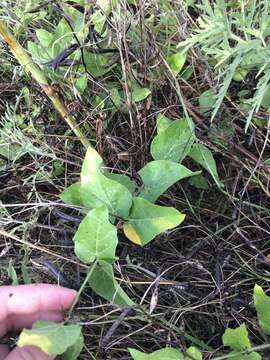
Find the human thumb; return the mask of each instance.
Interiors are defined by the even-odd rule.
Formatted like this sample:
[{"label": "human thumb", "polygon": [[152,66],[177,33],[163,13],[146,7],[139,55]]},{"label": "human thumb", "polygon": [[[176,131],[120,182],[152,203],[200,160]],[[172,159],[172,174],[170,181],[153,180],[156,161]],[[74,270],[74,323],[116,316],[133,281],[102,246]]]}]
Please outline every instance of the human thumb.
[{"label": "human thumb", "polygon": [[24,346],[22,347],[17,347],[8,354],[4,360],[51,360],[55,359],[56,356],[50,356],[41,351],[38,347],[32,346]]},{"label": "human thumb", "polygon": [[9,352],[9,346],[7,345],[2,345],[1,343],[0,348],[0,360],[5,360]]}]

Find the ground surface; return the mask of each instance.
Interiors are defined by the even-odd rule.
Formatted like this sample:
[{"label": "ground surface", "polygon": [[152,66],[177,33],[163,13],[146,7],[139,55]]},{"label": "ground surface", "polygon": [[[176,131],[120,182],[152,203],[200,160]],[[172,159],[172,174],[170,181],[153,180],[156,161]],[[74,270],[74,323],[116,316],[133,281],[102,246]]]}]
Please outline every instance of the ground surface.
[{"label": "ground surface", "polygon": [[[143,248],[134,245],[121,234],[117,254],[119,258],[115,265],[115,276],[137,305],[128,311],[114,306],[93,293],[90,288],[85,290],[74,312],[74,321],[83,324],[87,350],[81,355],[81,359],[130,359],[127,347],[148,351],[169,345],[182,349],[191,343],[192,338],[207,358],[215,357],[222,345],[221,337],[226,327],[246,322],[254,345],[261,343],[261,335],[257,328],[252,300],[252,290],[256,282],[265,287],[270,279],[268,261],[270,228],[268,183],[270,168],[266,161],[269,156],[269,143],[266,126],[250,126],[246,134],[244,130],[246,115],[238,106],[236,94],[243,88],[250,90],[254,87],[251,74],[245,84],[233,82],[214,121],[210,123],[210,116],[200,114],[198,99],[202,92],[217,85],[217,78],[204,57],[194,49],[188,56],[187,64],[193,68],[193,75],[187,80],[181,78],[177,80],[188,113],[194,121],[197,138],[209,147],[214,155],[223,189],[218,189],[209,175],[205,173],[209,186],[207,190],[197,189],[184,180],[170,188],[159,200],[159,204],[173,206],[186,214],[186,219],[181,226],[160,236]],[[55,110],[36,82],[24,74],[6,45],[1,43],[0,81],[1,141],[5,145],[17,144],[14,157],[0,153],[0,225],[2,233],[0,239],[0,284],[44,281],[78,288],[85,275],[85,270],[74,255],[72,239],[81,217],[79,213],[61,202],[58,195],[65,187],[78,179],[85,150]],[[121,54],[113,54],[118,65],[123,60],[128,74],[123,74],[121,67],[93,80],[89,77],[86,89],[77,100],[68,80],[58,68],[54,70],[64,91],[65,102],[100,153],[109,169],[130,175],[134,180],[139,181],[137,171],[150,160],[149,144],[155,132],[156,116],[161,112],[172,119],[182,116],[184,112],[170,76],[163,73],[154,76],[149,67],[161,61],[164,50],[164,41],[141,25],[142,38],[126,33]],[[99,95],[99,85],[106,87],[106,75],[112,83],[130,76],[131,68],[135,69],[141,85],[152,89],[152,96],[124,111],[103,107],[97,110],[95,97]],[[198,10],[190,9],[189,20],[178,8],[176,29],[163,34],[170,47],[177,43],[184,36],[179,29],[188,28],[198,16]],[[27,40],[34,40],[38,20],[23,24],[26,32],[15,31],[17,38],[26,47]],[[130,10],[134,22],[148,18],[155,10],[158,18],[159,6],[158,1],[150,10],[147,6]],[[50,30],[62,16],[53,9],[45,10],[50,14],[40,22]],[[149,315],[150,304],[156,301],[154,311]],[[261,119],[268,114],[261,109]],[[187,160],[185,165],[196,168]],[[155,35],[157,41],[150,40]]]}]

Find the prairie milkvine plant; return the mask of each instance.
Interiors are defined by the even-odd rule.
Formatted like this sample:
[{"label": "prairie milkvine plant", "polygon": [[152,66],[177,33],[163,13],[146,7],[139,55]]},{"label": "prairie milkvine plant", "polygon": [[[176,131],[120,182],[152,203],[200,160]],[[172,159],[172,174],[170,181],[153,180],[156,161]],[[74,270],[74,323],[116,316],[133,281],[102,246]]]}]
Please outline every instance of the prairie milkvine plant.
[{"label": "prairie milkvine plant", "polygon": [[[122,228],[127,238],[136,244],[143,246],[147,244],[161,233],[177,226],[184,220],[185,215],[173,208],[156,205],[155,202],[170,186],[184,178],[198,176],[200,172],[193,172],[181,164],[185,157],[189,157],[210,172],[217,185],[221,186],[217,174],[215,162],[210,151],[203,145],[196,143],[194,130],[190,125],[190,121],[184,118],[172,121],[161,114],[157,120],[157,133],[151,144],[151,155],[155,159],[144,166],[139,172],[142,183],[140,187],[127,176],[108,172],[103,164],[102,159],[96,150],[89,146],[82,167],[80,181],[70,186],[61,193],[60,197],[66,203],[79,209],[85,215],[74,237],[76,255],[83,262],[90,265],[83,286],[88,282],[91,288],[99,295],[119,306],[124,307],[135,306],[134,302],[121,288],[114,278],[113,269],[113,264],[116,259],[117,235],[117,230]],[[76,360],[84,346],[84,342],[80,326],[72,324],[57,324],[45,321],[37,321],[31,330],[24,330],[18,340],[18,346],[31,345],[37,345],[46,353],[50,355],[60,355],[61,359]],[[234,329],[227,328],[223,336],[223,345],[231,350],[220,359],[251,360],[261,360],[262,358],[258,351],[269,348],[270,344],[266,343],[256,347],[252,347],[245,323]],[[203,356],[200,350],[194,346],[190,346],[185,353],[175,348],[167,347],[149,354],[130,348],[130,355],[135,360],[202,360]],[[259,285],[255,285],[253,297],[259,323],[263,333],[270,336],[270,299]]]},{"label": "prairie milkvine plant", "polygon": [[109,173],[103,165],[102,159],[96,150],[89,146],[82,167],[80,181],[65,189],[60,196],[65,203],[79,207],[86,215],[82,221],[74,237],[76,255],[83,263],[93,263],[89,277],[89,284],[95,292],[106,299],[110,300],[119,305],[131,305],[132,301],[118,286],[113,276],[113,269],[112,265],[116,259],[117,235],[117,229],[122,229],[127,238],[134,243],[143,246],[153,240],[156,236],[181,224],[184,219],[185,215],[173,208],[156,205],[156,201],[170,186],[184,178],[200,175],[200,171],[193,172],[180,163],[188,156],[209,172],[220,186],[215,161],[209,149],[201,144],[196,143],[193,125],[185,118],[172,121],[161,114],[157,119],[157,133],[151,144],[151,154],[154,160],[145,165],[138,173],[142,181],[142,185],[135,184],[128,176],[120,174]]},{"label": "prairie milkvine plant", "polygon": [[[79,325],[72,325],[58,324],[47,321],[37,321],[31,330],[24,330],[21,334],[18,341],[18,346],[31,345],[35,345],[39,347],[46,353],[50,355],[60,355],[60,359],[65,360],[75,360],[79,355],[84,345],[84,341]],[[264,360],[258,351],[262,350],[269,349],[270,345],[267,341],[263,344],[254,348],[250,341],[248,332],[245,323],[233,329],[227,328],[222,338],[224,347],[231,349],[226,354],[212,359],[221,360],[229,359],[238,360]],[[203,360],[203,356],[200,350],[194,346],[190,346],[184,353],[175,348],[167,347],[148,354],[142,352],[135,349],[130,348],[129,351],[133,360]],[[255,285],[254,289],[253,298],[258,320],[262,333],[269,336],[270,334],[270,296],[267,296],[263,290],[259,285]]]},{"label": "prairie milkvine plant", "polygon": [[[199,96],[199,111],[206,119],[210,112],[213,120],[227,95],[232,81],[246,84],[252,76],[256,79],[256,90],[244,92],[243,109],[247,115],[246,129],[254,121],[253,114],[261,107],[270,108],[269,71],[269,1],[180,1],[145,1],[145,17],[138,10],[136,1],[100,0],[93,2],[83,0],[59,1],[21,0],[13,8],[13,17],[9,16],[8,1],[2,0],[0,19],[8,22],[18,40],[25,46],[39,70],[50,85],[56,82],[64,89],[66,103],[85,101],[94,117],[106,113],[102,126],[109,127],[114,115],[121,114],[125,118],[138,116],[149,100],[153,102],[162,96],[169,78],[175,84],[180,80],[187,81],[194,76],[192,66],[186,64],[189,54],[199,49],[216,75],[218,87],[207,90]],[[81,327],[70,317],[75,305],[87,285],[98,295],[119,308],[141,308],[132,295],[119,284],[114,274],[114,264],[117,259],[118,234],[124,234],[126,239],[141,247],[146,246],[162,233],[172,231],[185,220],[185,214],[173,207],[161,206],[160,197],[174,184],[184,179],[200,190],[209,186],[204,173],[208,173],[217,190],[221,190],[224,184],[220,181],[215,160],[210,150],[196,137],[193,123],[184,106],[170,118],[165,116],[158,105],[154,138],[149,146],[152,160],[145,165],[132,177],[114,172],[109,172],[97,142],[97,152],[92,146],[87,149],[81,169],[80,179],[59,194],[63,202],[80,212],[83,218],[73,237],[75,254],[88,270],[73,305],[64,322],[59,324],[46,321],[37,321],[31,330],[24,330],[17,341],[19,346],[36,345],[49,355],[58,355],[61,360],[76,360],[85,345]],[[255,285],[253,295],[258,321],[252,318],[252,323],[259,329],[261,345],[253,347],[254,333],[249,335],[244,322],[234,329],[228,328],[222,338],[225,349],[208,349],[207,359],[261,360],[260,351],[269,349],[270,321],[270,298],[259,285]],[[5,126],[0,131],[0,149],[6,149],[7,138],[14,139],[8,152],[1,155],[15,162],[27,153],[43,155],[53,157],[48,148],[41,152],[39,146],[34,146],[27,136],[35,131],[35,127],[27,118],[35,118],[40,112],[38,105],[30,104],[26,114],[17,115],[15,107],[6,112]],[[193,332],[192,325],[188,324],[183,333],[188,335],[189,346],[186,351],[166,340],[167,347],[147,354],[132,348],[128,350],[133,360],[202,360],[206,349],[198,339],[187,334]],[[187,17],[187,9],[191,9],[198,15],[189,32],[183,31],[178,16],[180,9]],[[90,138],[98,135],[86,121],[80,121],[80,125]],[[32,102],[30,91],[26,86],[20,95],[28,105]],[[136,59],[139,47],[146,49],[142,57],[145,62]],[[155,319],[151,312],[143,309],[146,320]],[[225,353],[215,358],[216,351]],[[151,137],[154,129],[149,125]],[[126,52],[125,43],[130,47]],[[15,122],[17,131],[12,128]]]},{"label": "prairie milkvine plant", "polygon": [[[143,246],[147,244],[158,235],[179,225],[183,222],[185,215],[173,208],[156,205],[155,202],[168,188],[181,179],[199,175],[201,171],[193,172],[180,163],[188,156],[209,172],[216,183],[220,185],[215,162],[210,150],[203,145],[197,143],[193,127],[190,121],[184,118],[173,121],[160,114],[157,119],[157,133],[151,144],[151,154],[154,160],[145,165],[138,173],[142,181],[142,185],[138,186],[126,175],[110,173],[105,168],[101,157],[93,147],[88,148],[82,167],[80,181],[70,186],[61,193],[60,197],[64,202],[77,208],[85,215],[74,237],[76,255],[83,262],[91,265],[83,285],[87,282],[97,294],[119,306],[125,307],[134,305],[133,301],[121,288],[114,277],[113,264],[116,259],[117,235],[117,229],[122,228],[127,238],[134,243]],[[19,346],[30,345],[37,345],[45,352],[50,355],[62,355],[62,359],[75,360],[83,348],[83,340],[80,327],[72,324],[57,324],[45,321],[37,321],[31,330],[24,330],[18,341]],[[164,356],[181,356],[181,353],[173,349],[165,349]],[[191,346],[188,351],[192,358],[200,355],[199,351]],[[130,353],[134,359],[138,359],[142,356],[138,351],[130,349]],[[155,359],[158,355],[148,355]]]}]

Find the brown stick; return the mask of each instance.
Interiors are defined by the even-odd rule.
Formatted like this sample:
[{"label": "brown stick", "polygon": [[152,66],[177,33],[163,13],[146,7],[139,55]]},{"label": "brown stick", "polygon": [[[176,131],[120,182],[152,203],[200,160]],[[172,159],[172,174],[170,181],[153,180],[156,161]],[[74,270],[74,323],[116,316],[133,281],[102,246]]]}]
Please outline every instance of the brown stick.
[{"label": "brown stick", "polygon": [[5,42],[7,43],[10,49],[19,63],[25,68],[26,72],[30,73],[33,78],[41,87],[53,104],[55,108],[66,122],[84,146],[87,148],[91,146],[89,141],[86,137],[83,131],[81,130],[76,122],[76,119],[70,114],[62,100],[59,96],[50,85],[44,73],[32,60],[23,47],[22,47],[11,33],[6,25],[3,21],[0,21],[0,34]]}]

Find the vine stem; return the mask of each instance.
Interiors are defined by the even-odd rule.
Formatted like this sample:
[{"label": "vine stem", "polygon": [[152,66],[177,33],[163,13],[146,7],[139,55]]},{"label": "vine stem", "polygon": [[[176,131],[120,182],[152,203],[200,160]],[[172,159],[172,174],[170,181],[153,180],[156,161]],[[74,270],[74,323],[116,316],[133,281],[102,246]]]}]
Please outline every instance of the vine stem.
[{"label": "vine stem", "polygon": [[223,355],[223,356],[214,357],[212,360],[223,360],[227,359],[234,358],[237,356],[242,355],[247,355],[255,351],[262,351],[270,348],[270,344],[262,344],[264,345],[260,345],[253,347],[252,348],[237,352],[235,352],[232,354]]},{"label": "vine stem", "polygon": [[97,261],[95,260],[92,265],[85,278],[77,293],[75,298],[67,314],[65,322],[69,320],[71,315],[73,311],[75,306],[79,300],[80,296],[88,282],[90,278],[94,271],[97,264]]},{"label": "vine stem", "polygon": [[78,125],[74,116],[70,114],[64,103],[57,92],[51,87],[45,74],[40,68],[40,67],[33,62],[31,58],[26,51],[20,44],[12,34],[5,23],[2,21],[0,21],[0,34],[3,39],[7,44],[20,65],[24,67],[26,72],[31,74],[32,78],[39,84],[54,106],[61,116],[69,126],[84,146],[87,148],[91,146],[89,141],[83,132]]}]

